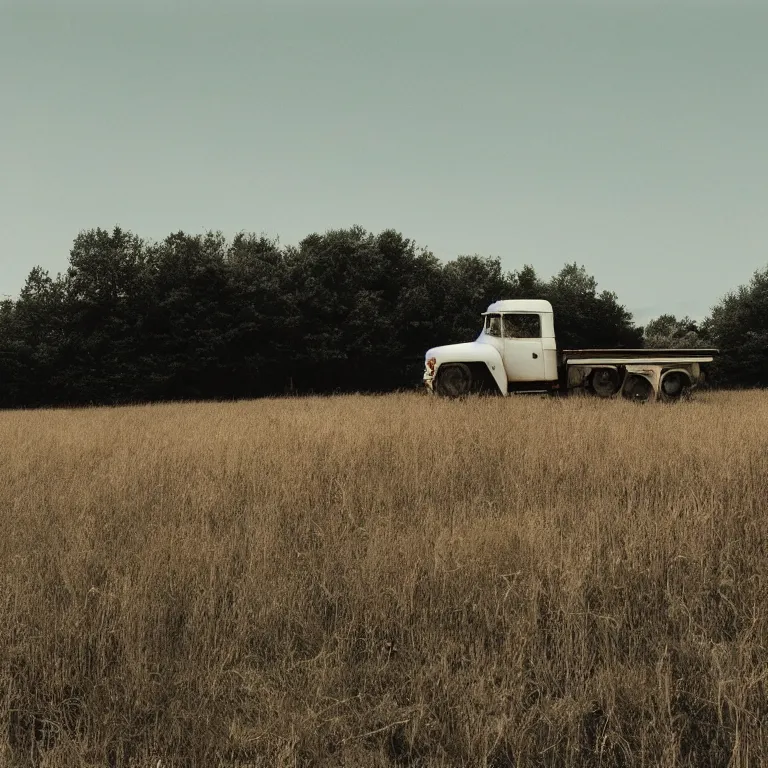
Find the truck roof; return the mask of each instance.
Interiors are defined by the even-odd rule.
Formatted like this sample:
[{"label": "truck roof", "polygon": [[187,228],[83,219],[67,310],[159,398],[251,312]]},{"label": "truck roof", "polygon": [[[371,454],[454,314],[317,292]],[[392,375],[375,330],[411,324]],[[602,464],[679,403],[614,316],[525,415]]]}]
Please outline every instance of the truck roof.
[{"label": "truck roof", "polygon": [[553,313],[552,305],[547,300],[533,299],[514,299],[512,300],[499,300],[489,305],[487,310],[483,315],[491,313],[502,312],[519,312],[523,313],[527,312],[536,313]]}]

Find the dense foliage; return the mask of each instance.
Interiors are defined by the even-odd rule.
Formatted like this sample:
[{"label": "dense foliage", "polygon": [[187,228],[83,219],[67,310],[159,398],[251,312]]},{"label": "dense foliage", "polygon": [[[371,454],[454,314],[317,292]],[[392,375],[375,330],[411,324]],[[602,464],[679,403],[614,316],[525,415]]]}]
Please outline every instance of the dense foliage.
[{"label": "dense foliage", "polygon": [[[642,346],[643,333],[612,291],[597,292],[596,280],[575,264],[567,264],[549,280],[540,279],[531,265],[505,274],[499,259],[467,254],[445,264],[393,229],[375,235],[355,227],[308,236],[296,246],[284,246],[263,236],[241,233],[229,243],[219,232],[197,235],[175,232],[160,242],[147,242],[122,228],[83,231],[74,241],[67,272],[54,278],[37,266],[30,273],[18,299],[0,302],[0,403],[2,407],[249,397],[289,392],[390,391],[419,385],[424,350],[437,344],[472,340],[479,332],[479,313],[497,298],[547,298],[554,306],[557,338],[560,346]],[[725,347],[727,364],[746,359],[743,384],[765,382],[768,329],[766,275],[761,275],[746,289],[727,297],[700,332],[695,323],[665,315],[650,326],[650,346],[700,346],[710,338]],[[732,374],[720,377],[728,384],[743,382]]]},{"label": "dense foliage", "polygon": [[768,268],[755,273],[749,283],[727,294],[714,309],[703,325],[704,334],[710,337],[721,353],[712,369],[713,379],[724,385],[753,387],[768,385]]},{"label": "dense foliage", "polygon": [[697,322],[686,316],[680,319],[671,314],[663,314],[647,324],[644,329],[645,346],[652,348],[686,348],[690,349],[695,348],[709,347],[711,343],[704,335]]}]

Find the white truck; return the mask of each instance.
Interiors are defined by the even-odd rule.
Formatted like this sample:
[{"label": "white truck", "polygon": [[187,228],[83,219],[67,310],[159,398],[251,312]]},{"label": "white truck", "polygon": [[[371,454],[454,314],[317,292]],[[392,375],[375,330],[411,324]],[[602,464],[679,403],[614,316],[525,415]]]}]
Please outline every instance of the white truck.
[{"label": "white truck", "polygon": [[425,356],[424,384],[429,392],[449,397],[461,397],[474,392],[496,393],[506,396],[513,393],[533,392],[569,394],[579,392],[605,398],[620,396],[635,401],[661,400],[674,401],[686,395],[703,381],[702,366],[712,361],[717,349],[557,349],[552,305],[545,300],[503,300],[492,303],[484,314],[483,330],[474,342],[446,345],[429,349]]}]

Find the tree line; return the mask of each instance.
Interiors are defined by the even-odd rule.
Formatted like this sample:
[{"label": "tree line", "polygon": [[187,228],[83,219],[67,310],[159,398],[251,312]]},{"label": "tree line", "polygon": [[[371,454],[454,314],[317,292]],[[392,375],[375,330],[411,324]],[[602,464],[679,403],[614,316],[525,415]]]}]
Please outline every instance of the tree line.
[{"label": "tree line", "polygon": [[665,314],[642,329],[613,292],[597,290],[597,280],[576,264],[567,264],[550,279],[541,279],[530,265],[504,273],[499,259],[468,254],[445,263],[393,229],[374,234],[358,227],[311,234],[295,246],[250,233],[240,233],[229,242],[221,233],[189,234],[179,231],[158,242],[148,242],[126,229],[82,231],[74,240],[66,273],[52,277],[38,266],[32,269],[17,299],[0,302],[0,407],[123,403],[183,399],[224,399],[292,393],[383,392],[419,386],[425,350],[434,345],[471,340],[479,333],[479,313],[498,298],[545,298],[554,305],[557,340],[561,346],[717,346],[723,352],[713,371],[719,384],[761,386],[768,380],[768,270],[756,273],[750,283],[725,296],[703,324]]}]

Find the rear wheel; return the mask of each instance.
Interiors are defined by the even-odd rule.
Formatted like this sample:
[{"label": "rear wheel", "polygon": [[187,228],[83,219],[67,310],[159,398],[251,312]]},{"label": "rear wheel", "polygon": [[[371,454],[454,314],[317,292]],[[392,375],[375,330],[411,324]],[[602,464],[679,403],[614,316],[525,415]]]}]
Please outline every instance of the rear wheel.
[{"label": "rear wheel", "polygon": [[436,383],[436,387],[438,394],[448,397],[454,398],[464,396],[469,394],[472,388],[472,373],[470,369],[466,364],[460,363],[455,363],[442,365],[438,372]]},{"label": "rear wheel", "polygon": [[676,400],[683,397],[690,385],[689,379],[683,372],[675,371],[664,376],[661,385],[662,394],[666,400]]},{"label": "rear wheel", "polygon": [[649,400],[653,393],[653,387],[650,381],[643,376],[633,375],[628,378],[623,391],[624,397],[635,402],[645,402]]},{"label": "rear wheel", "polygon": [[598,368],[593,372],[590,380],[593,391],[598,396],[604,398],[610,397],[618,391],[620,384],[619,375],[617,370],[608,368]]}]

